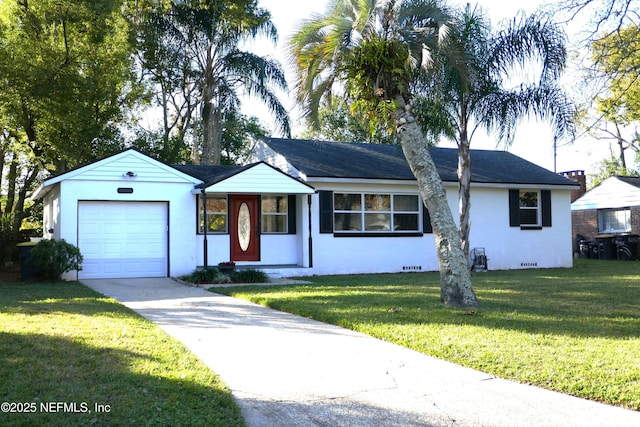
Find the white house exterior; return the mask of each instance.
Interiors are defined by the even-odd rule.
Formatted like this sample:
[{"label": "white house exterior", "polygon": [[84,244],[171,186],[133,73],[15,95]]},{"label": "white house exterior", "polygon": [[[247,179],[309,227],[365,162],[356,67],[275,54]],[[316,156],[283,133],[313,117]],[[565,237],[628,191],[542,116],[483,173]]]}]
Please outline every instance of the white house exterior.
[{"label": "white house exterior", "polygon": [[[269,274],[289,276],[420,271],[438,270],[437,259],[428,216],[404,157],[397,147],[351,143],[333,143],[267,138],[257,144],[246,166],[167,165],[132,149],[46,180],[33,197],[44,199],[44,237],[63,239],[78,246],[84,257],[83,270],[69,273],[66,278],[137,277],[181,276],[201,266],[232,260],[238,265],[265,269]],[[572,263],[570,192],[576,186],[571,181],[505,152],[473,151],[471,248],[484,247],[491,269],[570,267]],[[452,212],[457,212],[456,152],[450,149],[432,149],[433,156],[445,185]]]}]

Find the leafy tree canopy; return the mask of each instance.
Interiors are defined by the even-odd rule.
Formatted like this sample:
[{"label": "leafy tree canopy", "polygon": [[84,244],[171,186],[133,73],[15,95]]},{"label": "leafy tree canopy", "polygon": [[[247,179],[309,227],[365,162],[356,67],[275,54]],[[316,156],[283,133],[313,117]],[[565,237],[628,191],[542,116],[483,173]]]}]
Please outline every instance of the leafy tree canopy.
[{"label": "leafy tree canopy", "polygon": [[124,120],[127,108],[133,105],[139,94],[130,65],[131,47],[129,43],[128,23],[121,12],[122,2],[115,0],[98,2],[53,0],[33,2],[16,0],[3,2],[0,8],[0,112],[5,130],[19,143],[28,143],[35,156],[52,164],[57,163],[57,168],[75,165],[112,151],[122,145],[118,124]]}]

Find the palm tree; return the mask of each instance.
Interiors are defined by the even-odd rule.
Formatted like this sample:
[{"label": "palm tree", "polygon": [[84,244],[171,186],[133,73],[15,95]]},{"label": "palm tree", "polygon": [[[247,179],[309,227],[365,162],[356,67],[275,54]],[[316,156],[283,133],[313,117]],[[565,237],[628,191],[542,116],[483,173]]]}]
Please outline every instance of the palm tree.
[{"label": "palm tree", "polygon": [[[574,108],[558,85],[558,80],[564,68],[566,57],[564,32],[544,17],[533,15],[513,20],[499,32],[493,34],[489,21],[481,8],[467,5],[449,33],[449,42],[456,45],[463,56],[466,67],[464,75],[460,75],[459,63],[452,63],[443,56],[438,66],[431,68],[417,89],[416,113],[425,133],[435,140],[445,137],[456,141],[459,151],[458,164],[460,224],[460,237],[465,257],[469,258],[471,161],[470,156],[470,143],[477,129],[484,128],[488,131],[498,130],[498,142],[510,145],[513,141],[514,133],[518,121],[532,115],[552,122],[555,138],[574,135]],[[541,70],[536,82],[507,87],[509,73],[521,67],[530,72],[537,67]]]},{"label": "palm tree", "polygon": [[[449,207],[442,182],[428,150],[428,145],[417,122],[412,115],[411,100],[411,88],[420,70],[430,67],[446,35],[446,28],[450,24],[448,12],[434,1],[422,0],[401,1],[391,0],[333,0],[326,14],[317,16],[303,23],[290,45],[297,72],[296,90],[298,98],[312,122],[317,122],[317,114],[323,98],[329,100],[337,83],[342,83],[352,101],[356,100],[354,108],[374,119],[394,126],[406,158],[416,178],[421,195],[431,217],[439,263],[442,301],[448,306],[465,307],[479,305],[472,288],[468,262],[462,252],[458,232]],[[449,55],[456,53],[451,49]]]},{"label": "palm tree", "polygon": [[290,136],[290,125],[287,111],[277,98],[274,89],[287,89],[286,79],[279,63],[270,59],[240,49],[241,43],[261,35],[275,42],[277,38],[277,33],[268,11],[258,8],[256,0],[235,0],[231,8],[229,2],[221,0],[185,0],[172,3],[167,11],[161,3],[153,12],[150,21],[155,28],[149,35],[159,34],[160,41],[147,41],[152,46],[159,45],[167,58],[175,60],[160,64],[167,69],[161,70],[173,80],[172,88],[178,93],[168,95],[176,98],[193,97],[185,114],[190,121],[199,105],[202,123],[202,163],[207,164],[219,164],[224,117],[226,113],[236,114],[240,106],[239,92],[250,95],[265,103],[274,116],[283,134]]}]

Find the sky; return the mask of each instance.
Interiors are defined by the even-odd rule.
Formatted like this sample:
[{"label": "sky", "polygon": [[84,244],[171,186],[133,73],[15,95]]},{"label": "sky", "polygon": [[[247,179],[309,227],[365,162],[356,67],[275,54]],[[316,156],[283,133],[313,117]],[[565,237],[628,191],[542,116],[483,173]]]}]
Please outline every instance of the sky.
[{"label": "sky", "polygon": [[[251,50],[263,56],[269,56],[279,61],[283,66],[290,89],[293,85],[293,71],[287,62],[285,45],[302,20],[309,18],[314,13],[324,13],[328,0],[259,0],[259,6],[269,10],[279,34],[279,41],[276,47],[271,42],[259,41],[252,43]],[[507,150],[515,154],[550,170],[554,171],[554,144],[550,125],[536,121],[527,121],[519,124],[514,142]],[[557,141],[555,168],[557,172],[577,170],[585,170],[588,174],[594,172],[598,162],[609,155],[609,147],[607,143],[583,136],[576,141]],[[477,3],[488,11],[494,28],[501,20],[513,18],[521,9],[530,14],[545,2],[541,0],[510,0],[481,0]],[[271,116],[265,107],[258,102],[248,100],[243,103],[243,112],[258,117],[266,127],[272,132],[272,136],[283,136],[276,133]],[[289,109],[294,138],[303,128],[299,113],[295,106],[292,93],[279,92],[280,100]],[[506,149],[496,146],[496,139],[483,133],[478,133],[472,138],[471,149]],[[565,30],[569,34],[571,43],[572,28],[567,26]],[[440,146],[456,146],[450,143],[441,143]]]}]

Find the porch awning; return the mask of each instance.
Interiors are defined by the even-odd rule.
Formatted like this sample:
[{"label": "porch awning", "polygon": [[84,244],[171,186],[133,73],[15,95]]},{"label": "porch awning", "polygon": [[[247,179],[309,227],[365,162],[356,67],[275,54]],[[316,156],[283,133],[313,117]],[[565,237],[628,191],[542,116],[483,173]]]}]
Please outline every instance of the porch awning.
[{"label": "porch awning", "polygon": [[315,189],[302,181],[291,176],[263,162],[259,162],[242,168],[227,176],[223,176],[211,182],[205,182],[196,186],[193,193],[201,193],[203,189],[207,193],[247,194],[245,193],[262,194],[313,194]]}]

